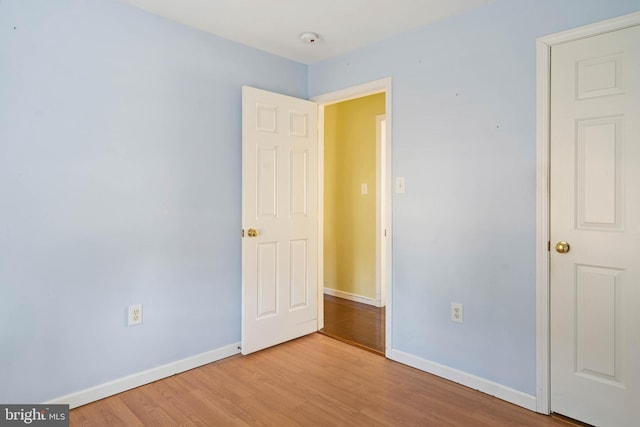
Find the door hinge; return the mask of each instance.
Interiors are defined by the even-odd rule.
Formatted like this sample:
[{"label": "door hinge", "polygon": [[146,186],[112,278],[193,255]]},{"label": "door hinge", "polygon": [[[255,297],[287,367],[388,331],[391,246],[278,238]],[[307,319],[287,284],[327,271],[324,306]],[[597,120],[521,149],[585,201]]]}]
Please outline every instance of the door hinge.
[{"label": "door hinge", "polygon": [[548,252],[550,252],[551,245],[550,247],[550,241],[548,241]]},{"label": "door hinge", "polygon": [[385,228],[384,233],[385,238],[387,235],[387,231]]}]

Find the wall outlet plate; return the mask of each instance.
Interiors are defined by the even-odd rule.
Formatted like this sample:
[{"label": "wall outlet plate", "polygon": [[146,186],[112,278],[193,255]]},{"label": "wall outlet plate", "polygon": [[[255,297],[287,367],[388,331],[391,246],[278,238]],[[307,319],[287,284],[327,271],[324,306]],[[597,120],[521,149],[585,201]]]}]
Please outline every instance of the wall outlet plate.
[{"label": "wall outlet plate", "polygon": [[452,302],[451,305],[451,321],[459,323],[463,323],[463,304]]},{"label": "wall outlet plate", "polygon": [[142,304],[128,305],[128,326],[132,326],[142,324]]}]

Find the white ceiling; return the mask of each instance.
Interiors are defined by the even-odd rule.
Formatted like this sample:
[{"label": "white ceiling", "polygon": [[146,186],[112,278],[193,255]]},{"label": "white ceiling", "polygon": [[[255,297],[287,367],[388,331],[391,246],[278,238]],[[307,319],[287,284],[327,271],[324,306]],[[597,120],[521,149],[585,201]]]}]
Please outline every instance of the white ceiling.
[{"label": "white ceiling", "polygon": [[[402,32],[425,25],[493,0],[121,0],[139,8],[204,31],[293,60],[308,64],[345,53]],[[300,34],[309,31],[320,34],[321,40],[313,45],[304,44],[299,38]]]}]

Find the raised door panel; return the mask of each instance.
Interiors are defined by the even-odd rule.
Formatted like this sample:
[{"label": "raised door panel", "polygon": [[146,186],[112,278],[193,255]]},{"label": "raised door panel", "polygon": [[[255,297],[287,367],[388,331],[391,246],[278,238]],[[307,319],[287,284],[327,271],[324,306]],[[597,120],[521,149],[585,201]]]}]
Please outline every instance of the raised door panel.
[{"label": "raised door panel", "polygon": [[256,273],[257,281],[257,312],[256,314],[258,319],[278,314],[278,244],[275,242],[262,243],[257,245],[257,269]]},{"label": "raised door panel", "polygon": [[278,147],[259,147],[257,151],[257,165],[256,169],[257,175],[257,192],[256,196],[257,204],[257,218],[273,217],[277,217],[278,213],[278,187],[277,183],[278,169]]},{"label": "raised door panel", "polygon": [[599,381],[607,381],[620,386],[623,382],[623,360],[624,340],[622,316],[623,271],[618,269],[606,268],[594,266],[578,265],[576,271],[575,323],[576,327],[576,372],[588,379]]},{"label": "raised door panel", "polygon": [[309,288],[308,265],[308,261],[307,240],[295,240],[290,242],[290,288],[289,286],[290,301],[289,310],[304,308],[308,306],[308,296],[311,291]]},{"label": "raised door panel", "polygon": [[289,180],[290,196],[290,216],[306,216],[308,207],[308,150],[293,149],[290,153],[290,176]]},{"label": "raised door panel", "polygon": [[621,128],[623,124],[623,117],[617,116],[597,119],[579,120],[577,124],[577,147],[576,151],[577,171],[577,199],[576,203],[578,227],[582,229],[623,229],[622,189],[622,155],[623,149]]},{"label": "raised door panel", "polygon": [[623,93],[623,68],[622,66],[623,54],[617,54],[613,55],[607,55],[587,60],[581,60],[576,63],[577,76],[576,81],[577,100],[586,99]]}]

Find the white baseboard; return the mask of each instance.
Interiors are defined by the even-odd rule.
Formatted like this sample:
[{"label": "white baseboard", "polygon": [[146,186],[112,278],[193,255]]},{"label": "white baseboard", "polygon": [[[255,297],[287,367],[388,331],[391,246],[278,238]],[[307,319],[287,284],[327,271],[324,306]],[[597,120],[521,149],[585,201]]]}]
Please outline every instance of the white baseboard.
[{"label": "white baseboard", "polygon": [[223,359],[236,354],[240,353],[240,343],[235,343],[227,346],[160,366],[90,388],[59,397],[44,403],[45,404],[69,404],[71,409],[123,392],[194,368]]},{"label": "white baseboard", "polygon": [[371,305],[377,307],[381,307],[381,302],[380,300],[363,296],[346,292],[340,291],[335,289],[324,287],[324,294],[325,294],[345,299],[366,304]]},{"label": "white baseboard", "polygon": [[468,387],[482,392],[530,410],[536,412],[536,397],[505,386],[437,363],[394,349],[391,352],[391,359],[398,362],[435,375]]}]

